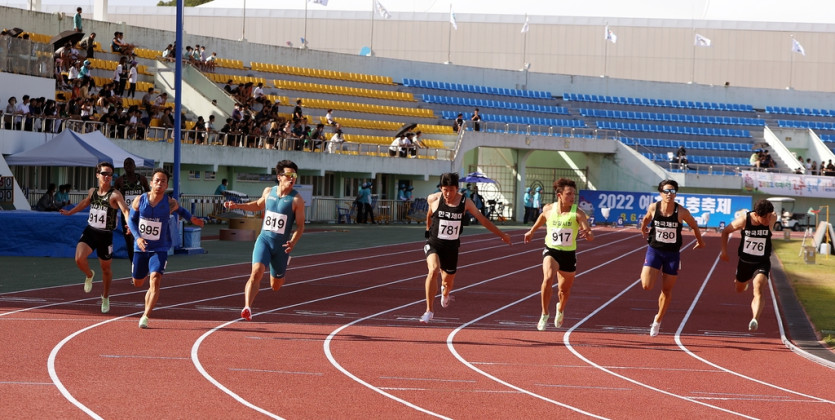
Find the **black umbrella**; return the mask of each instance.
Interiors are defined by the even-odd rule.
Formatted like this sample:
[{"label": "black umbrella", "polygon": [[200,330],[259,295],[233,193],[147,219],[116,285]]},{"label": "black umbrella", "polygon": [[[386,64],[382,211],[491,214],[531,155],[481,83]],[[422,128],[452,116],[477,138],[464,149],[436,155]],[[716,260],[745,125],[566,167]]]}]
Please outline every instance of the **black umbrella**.
[{"label": "black umbrella", "polygon": [[408,123],[404,125],[400,129],[395,136],[396,137],[401,137],[405,135],[408,132],[416,128],[417,127],[417,123]]},{"label": "black umbrella", "polygon": [[54,45],[54,51],[64,46],[69,41],[73,46],[80,41],[84,37],[85,33],[72,30],[67,30],[69,31],[64,31],[54,36],[50,39],[50,43]]}]

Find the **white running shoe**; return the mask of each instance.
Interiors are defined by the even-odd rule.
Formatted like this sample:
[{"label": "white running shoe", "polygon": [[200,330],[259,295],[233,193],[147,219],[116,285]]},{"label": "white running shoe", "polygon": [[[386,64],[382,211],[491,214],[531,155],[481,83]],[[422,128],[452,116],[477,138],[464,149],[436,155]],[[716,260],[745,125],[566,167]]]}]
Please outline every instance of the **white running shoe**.
[{"label": "white running shoe", "polygon": [[758,327],[758,321],[755,319],[753,319],[749,322],[748,329],[751,332],[757,331]]},{"label": "white running shoe", "polygon": [[143,315],[140,319],[139,322],[139,328],[143,329],[147,329],[148,327],[149,318],[148,317]]},{"label": "white running shoe", "polygon": [[563,323],[564,316],[564,312],[557,311],[557,314],[555,318],[554,324],[556,328],[561,328],[561,327]]},{"label": "white running shoe", "polygon": [[658,335],[660,331],[660,323],[654,321],[651,326],[650,333],[650,337],[654,337]]},{"label": "white running shoe", "polygon": [[544,331],[546,328],[549,317],[549,314],[543,314],[540,319],[537,325],[537,329],[540,331]]},{"label": "white running shoe", "polygon": [[433,312],[429,311],[427,311],[421,316],[419,321],[422,323],[427,324],[433,319]]},{"label": "white running shoe", "polygon": [[92,269],[91,271],[91,275],[90,277],[86,277],[84,283],[84,292],[86,293],[90,293],[92,289],[92,283],[95,273]]},{"label": "white running shoe", "polygon": [[110,306],[109,297],[106,297],[102,296],[101,312],[105,314],[109,312],[110,308]]}]

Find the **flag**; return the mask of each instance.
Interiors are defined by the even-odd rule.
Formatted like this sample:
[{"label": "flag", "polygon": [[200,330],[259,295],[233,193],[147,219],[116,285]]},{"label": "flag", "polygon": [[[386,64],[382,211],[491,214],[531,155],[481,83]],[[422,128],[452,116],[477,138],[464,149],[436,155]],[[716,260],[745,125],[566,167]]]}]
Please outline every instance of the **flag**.
[{"label": "flag", "polygon": [[450,23],[455,30],[457,30],[457,24],[455,16],[451,9],[450,12]]},{"label": "flag", "polygon": [[613,43],[614,45],[617,41],[617,35],[606,25],[605,30],[604,39],[609,41]]},{"label": "flag", "polygon": [[792,41],[792,52],[795,52],[805,56],[805,51],[803,47],[797,40],[793,38]]},{"label": "flag", "polygon": [[320,4],[323,6],[327,6],[329,0],[309,0],[307,1],[316,4]]},{"label": "flag", "polygon": [[386,19],[390,19],[391,15],[387,10],[381,3],[379,0],[376,0],[375,3],[377,11],[377,12],[382,18]]},{"label": "flag", "polygon": [[711,40],[697,33],[696,35],[695,33],[695,39],[694,44],[695,46],[704,47],[710,47],[711,45]]},{"label": "flag", "polygon": [[525,22],[521,30],[522,35],[523,34],[529,32],[529,18],[526,16]]}]

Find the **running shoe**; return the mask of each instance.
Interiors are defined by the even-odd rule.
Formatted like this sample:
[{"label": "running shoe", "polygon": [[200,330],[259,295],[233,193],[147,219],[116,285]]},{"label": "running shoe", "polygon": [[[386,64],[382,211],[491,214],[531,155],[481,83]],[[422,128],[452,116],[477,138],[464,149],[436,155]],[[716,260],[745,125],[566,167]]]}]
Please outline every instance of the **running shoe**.
[{"label": "running shoe", "polygon": [[106,297],[102,296],[101,312],[105,314],[109,312],[110,308],[110,306],[109,297]]},{"label": "running shoe", "polygon": [[92,269],[91,272],[91,276],[85,278],[84,287],[84,292],[86,293],[90,293],[92,289],[92,283],[95,273]]},{"label": "running shoe", "polygon": [[139,328],[143,329],[147,329],[148,327],[149,318],[146,316],[144,315],[140,318],[139,323]]},{"label": "running shoe", "polygon": [[549,317],[549,314],[543,314],[540,319],[537,325],[537,329],[540,331],[544,331],[546,328]]},{"label": "running shoe", "polygon": [[557,314],[555,318],[554,324],[556,328],[561,328],[562,324],[563,324],[564,314],[563,312],[557,311]]},{"label": "running shoe", "polygon": [[744,286],[744,290],[742,291],[747,291],[749,287],[749,282],[746,282]]},{"label": "running shoe", "polygon": [[421,316],[419,321],[422,323],[427,324],[433,319],[433,312],[429,311],[427,311]]},{"label": "running shoe", "polygon": [[241,317],[246,320],[249,321],[251,321],[252,316],[251,311],[249,307],[245,307],[241,312]]},{"label": "running shoe", "polygon": [[758,327],[758,322],[756,319],[752,319],[749,323],[748,328],[748,330],[752,332],[757,331]]},{"label": "running shoe", "polygon": [[650,332],[650,336],[653,337],[657,336],[659,334],[660,330],[660,325],[662,325],[658,322],[653,322],[651,326]]}]

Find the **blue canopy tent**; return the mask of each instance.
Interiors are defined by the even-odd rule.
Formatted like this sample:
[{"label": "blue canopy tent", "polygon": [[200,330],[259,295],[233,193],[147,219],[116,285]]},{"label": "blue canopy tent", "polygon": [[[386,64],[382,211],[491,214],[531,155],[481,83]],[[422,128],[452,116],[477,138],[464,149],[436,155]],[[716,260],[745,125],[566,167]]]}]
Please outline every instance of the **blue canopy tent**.
[{"label": "blue canopy tent", "polygon": [[94,167],[100,162],[109,162],[116,168],[121,168],[125,159],[129,157],[133,158],[137,167],[153,167],[154,161],[132,154],[119,147],[98,131],[84,134],[80,134],[69,130],[65,130],[40,146],[5,157],[7,164],[11,166],[53,166]]}]

